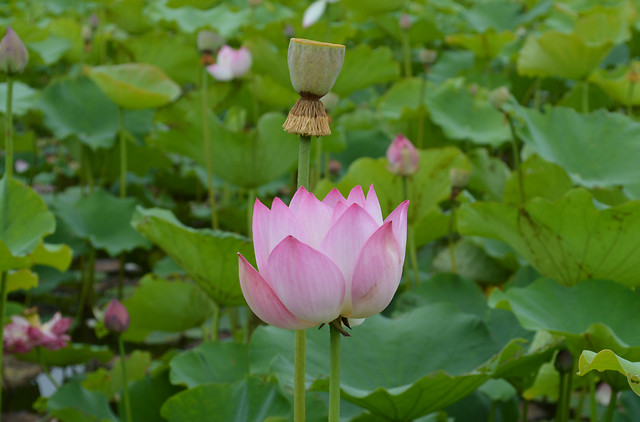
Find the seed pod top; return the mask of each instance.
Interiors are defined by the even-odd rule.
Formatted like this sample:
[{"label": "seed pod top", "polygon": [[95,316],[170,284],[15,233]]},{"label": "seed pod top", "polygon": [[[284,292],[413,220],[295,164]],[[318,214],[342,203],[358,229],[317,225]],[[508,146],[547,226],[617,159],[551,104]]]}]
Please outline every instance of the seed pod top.
[{"label": "seed pod top", "polygon": [[319,98],[327,94],[333,86],[341,70],[344,61],[345,51],[344,45],[326,43],[303,39],[292,38],[289,45],[288,56],[288,63],[291,81],[294,88],[302,97],[312,97]]},{"label": "seed pod top", "polygon": [[26,66],[29,56],[26,48],[18,36],[12,28],[8,27],[5,35],[0,42],[0,70],[10,74],[22,72]]}]

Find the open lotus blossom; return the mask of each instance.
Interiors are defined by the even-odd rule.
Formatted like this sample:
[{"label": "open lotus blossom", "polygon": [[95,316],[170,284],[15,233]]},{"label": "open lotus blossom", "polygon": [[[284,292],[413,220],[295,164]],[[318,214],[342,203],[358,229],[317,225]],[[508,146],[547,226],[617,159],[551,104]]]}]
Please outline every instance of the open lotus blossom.
[{"label": "open lotus blossom", "polygon": [[339,318],[365,318],[381,312],[390,302],[400,282],[406,247],[408,201],[403,202],[384,221],[375,191],[372,185],[366,197],[361,187],[355,186],[346,200],[335,188],[321,201],[302,187],[297,191],[288,207],[278,198],[274,199],[271,210],[256,199],[253,217],[253,237],[258,272],[239,254],[239,275],[242,291],[249,306],[260,319],[274,326],[289,329],[302,329],[333,321]]},{"label": "open lotus blossom", "polygon": [[5,352],[10,353],[26,353],[37,346],[41,346],[51,350],[57,350],[66,346],[70,340],[70,336],[65,334],[72,322],[72,318],[63,318],[58,311],[47,323],[42,324],[38,314],[34,313],[25,317],[16,315],[12,316],[11,321],[5,328],[3,338]]},{"label": "open lotus blossom", "polygon": [[220,81],[228,81],[242,76],[250,69],[252,62],[252,58],[251,53],[248,48],[243,47],[238,50],[236,50],[226,45],[223,45],[217,55],[216,63],[207,67],[208,72],[216,79]]},{"label": "open lotus blossom", "polygon": [[389,163],[389,169],[391,172],[400,176],[407,176],[415,174],[417,172],[419,163],[419,153],[409,139],[402,134],[398,134],[387,149],[386,156]]}]

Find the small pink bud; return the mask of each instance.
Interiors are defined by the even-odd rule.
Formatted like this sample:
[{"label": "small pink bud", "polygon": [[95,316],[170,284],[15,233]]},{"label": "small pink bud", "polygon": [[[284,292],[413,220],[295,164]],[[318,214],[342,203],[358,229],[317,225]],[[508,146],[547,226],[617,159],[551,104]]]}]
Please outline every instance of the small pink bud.
[{"label": "small pink bud", "polygon": [[26,48],[18,36],[12,28],[8,27],[5,35],[0,42],[0,69],[6,73],[19,73],[23,71],[28,61],[29,56]]},{"label": "small pink bud", "polygon": [[89,18],[88,23],[89,21],[89,25],[92,29],[96,29],[99,25],[99,20],[96,14],[92,14]]},{"label": "small pink bud", "polygon": [[386,155],[389,165],[389,170],[393,173],[400,176],[407,176],[415,174],[417,172],[419,163],[419,156],[418,152],[410,140],[400,133],[393,141],[387,150]]},{"label": "small pink bud", "polygon": [[410,29],[412,25],[412,22],[410,16],[404,13],[400,17],[399,21],[399,25],[401,29],[406,31]]},{"label": "small pink bud", "polygon": [[128,311],[118,300],[112,299],[105,312],[104,321],[105,326],[109,331],[117,333],[123,333],[128,329],[130,320]]},{"label": "small pink bud", "polygon": [[329,163],[329,169],[330,173],[334,176],[338,176],[341,170],[342,170],[342,166],[340,162],[339,161],[335,159],[331,159]]}]

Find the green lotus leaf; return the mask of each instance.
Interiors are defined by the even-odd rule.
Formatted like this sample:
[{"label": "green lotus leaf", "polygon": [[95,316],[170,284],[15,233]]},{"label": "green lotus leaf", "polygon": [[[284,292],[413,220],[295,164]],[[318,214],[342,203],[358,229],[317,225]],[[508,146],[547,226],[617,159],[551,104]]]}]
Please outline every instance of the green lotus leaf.
[{"label": "green lotus leaf", "polygon": [[568,347],[576,357],[584,349],[595,350],[610,349],[627,359],[640,360],[640,334],[635,328],[640,322],[640,294],[618,283],[600,280],[589,280],[575,286],[563,286],[551,279],[541,279],[524,288],[512,288],[491,297],[490,301],[494,306],[511,310],[524,328],[535,331],[544,330],[564,337]]},{"label": "green lotus leaf", "polygon": [[[279,113],[271,112],[262,115],[258,122],[257,129],[248,133],[229,131],[212,113],[208,114],[211,134],[211,154],[214,173],[225,180],[237,186],[253,188],[263,185],[276,179],[295,167],[297,160],[297,139],[283,131],[282,127],[285,117]],[[182,121],[178,123],[169,131],[157,133],[149,142],[156,145],[167,152],[177,153],[190,157],[202,166],[206,166],[202,129],[202,116],[200,111],[192,111],[187,113]]]},{"label": "green lotus leaf", "polygon": [[483,148],[479,148],[466,153],[472,167],[468,188],[473,191],[476,198],[483,198],[486,200],[502,200],[506,184],[510,174],[509,168],[499,157],[490,156],[487,150]]},{"label": "green lotus leaf", "polygon": [[[66,223],[78,237],[89,240],[95,248],[105,250],[112,256],[116,256],[125,251],[131,251],[139,247],[146,248],[150,246],[149,242],[133,229],[129,223],[137,202],[134,198],[118,198],[101,189],[96,189],[86,197],[82,197],[76,200],[67,201],[60,199],[54,201],[52,205],[58,217]],[[106,214],[110,218],[103,218]]]},{"label": "green lotus leaf", "polygon": [[590,75],[588,80],[598,86],[619,104],[635,106],[640,105],[640,89],[637,82],[631,82],[634,73],[633,69],[640,67],[640,62],[634,61],[628,66],[624,65],[620,66],[613,70],[608,71],[603,69],[598,69]]},{"label": "green lotus leaf", "polygon": [[249,372],[249,358],[247,345],[230,342],[211,342],[204,343],[197,347],[177,356],[171,360],[170,367],[171,367],[170,378],[172,384],[184,385],[190,388],[209,383],[232,383],[242,380],[245,374]]},{"label": "green lotus leaf", "polygon": [[110,407],[109,401],[105,395],[101,393],[89,391],[83,388],[80,381],[70,381],[61,386],[46,402],[46,406],[44,410],[48,410],[52,416],[61,420],[72,421],[84,421],[117,422],[119,420]]},{"label": "green lotus leaf", "polygon": [[447,137],[454,140],[469,140],[476,143],[492,145],[496,147],[511,139],[508,123],[502,114],[492,106],[486,98],[474,98],[464,83],[464,79],[456,78],[445,82],[431,90],[428,90],[425,98],[432,121],[442,128]]},{"label": "green lotus leaf", "polygon": [[38,275],[30,271],[29,269],[24,268],[16,271],[9,271],[7,275],[7,292],[10,293],[17,290],[28,290],[32,288],[37,287],[38,283]]},{"label": "green lotus leaf", "polygon": [[172,332],[182,332],[201,325],[213,314],[213,305],[197,286],[191,283],[176,281],[170,281],[157,278],[149,274],[142,278],[131,296],[126,299],[123,303],[129,312],[130,316],[130,327],[123,335],[125,340],[132,341],[144,340],[151,331]]},{"label": "green lotus leaf", "polygon": [[[23,83],[18,81],[14,81],[12,89],[12,112],[14,116],[19,116],[24,115],[27,111],[35,109],[40,93],[36,90]],[[5,114],[6,108],[7,82],[3,83],[0,83],[0,113]]]},{"label": "green lotus leaf", "polygon": [[[72,365],[84,364],[92,360],[96,360],[102,363],[106,363],[113,358],[113,352],[106,346],[99,346],[81,343],[72,343],[64,348],[57,350],[50,350],[45,348],[41,348],[40,352],[43,363],[49,366],[53,366],[64,367]],[[22,360],[37,363],[41,362],[35,349],[26,354],[16,354],[15,356]]]},{"label": "green lotus leaf", "polygon": [[226,38],[230,38],[234,37],[241,26],[248,23],[250,20],[252,12],[251,8],[243,8],[240,10],[236,10],[227,3],[223,3],[211,8],[204,10],[195,7],[187,6],[176,8],[167,6],[167,0],[153,2],[145,7],[145,16],[153,23],[170,22],[175,23],[182,32],[189,33],[193,33],[200,29],[210,28],[216,31],[222,36]]},{"label": "green lotus leaf", "polygon": [[50,66],[58,61],[74,47],[73,42],[68,39],[55,35],[49,35],[46,39],[28,42],[25,43],[29,50],[35,52],[40,58],[44,64]]},{"label": "green lotus leaf", "polygon": [[153,65],[140,63],[131,63],[127,64],[93,67],[89,69],[88,74],[89,78],[96,83],[106,96],[119,106],[125,109],[140,109],[161,107],[175,100],[182,92],[179,86],[174,82],[159,68]]},{"label": "green lotus leaf", "polygon": [[[434,210],[439,212],[438,203],[448,197],[451,191],[449,168],[459,168],[466,169],[470,168],[468,161],[459,149],[452,147],[420,151],[420,162],[418,172],[412,176],[408,182],[408,197],[411,202],[409,209],[409,218],[411,222],[418,221]],[[359,158],[351,164],[347,172],[338,183],[333,183],[325,179],[319,182],[314,191],[318,197],[323,198],[334,186],[344,195],[348,195],[349,191],[356,185],[361,185],[366,193],[370,184],[374,185],[384,216],[388,215],[398,205],[406,199],[403,194],[401,178],[389,172],[387,158]]]},{"label": "green lotus leaf", "polygon": [[55,219],[53,215],[47,208],[41,197],[29,187],[16,180],[9,180],[5,177],[0,180],[0,273],[12,269],[25,267],[25,257],[29,254],[40,244],[43,237],[55,231]]},{"label": "green lotus leaf", "polygon": [[636,394],[640,396],[640,362],[632,362],[617,356],[613,351],[605,349],[597,353],[587,350],[583,351],[579,359],[579,370],[578,375],[583,376],[592,371],[596,370],[600,372],[605,371],[616,371],[625,376],[627,379],[629,386]]},{"label": "green lotus leaf", "polygon": [[631,30],[630,25],[635,19],[637,12],[633,6],[626,2],[622,1],[612,6],[608,5],[597,5],[586,13],[582,14],[575,24],[573,32],[579,36],[590,46],[598,46],[611,43],[615,45],[624,43],[631,38]]},{"label": "green lotus leaf", "polygon": [[446,42],[451,45],[458,46],[474,52],[476,57],[486,59],[493,59],[502,51],[504,47],[516,39],[516,35],[510,31],[499,32],[491,31],[478,34],[453,34],[446,37]]},{"label": "green lotus leaf", "polygon": [[632,202],[602,210],[597,210],[589,192],[583,189],[570,190],[563,198],[553,202],[542,198],[531,199],[521,208],[500,203],[485,203],[463,204],[458,212],[458,229],[462,234],[486,237],[504,241],[543,275],[553,278],[566,285],[574,285],[586,279],[607,279],[631,286],[640,284],[640,258],[635,252],[640,244],[640,202]]},{"label": "green lotus leaf", "polygon": [[[377,416],[394,421],[409,421],[446,407],[470,393],[486,381],[489,375],[474,370],[498,350],[485,325],[478,317],[463,313],[450,304],[434,304],[415,309],[395,319],[388,319],[378,315],[368,318],[362,325],[352,328],[351,337],[341,340],[341,397],[368,410]],[[251,340],[249,353],[251,372],[260,374],[271,372],[276,374],[281,384],[290,386],[293,373],[293,354],[294,332],[273,327],[258,327]],[[312,389],[326,391],[328,387],[329,362],[328,343],[328,330],[307,330],[307,348],[306,373]],[[447,329],[443,330],[441,324],[446,324]]]},{"label": "green lotus leaf", "polygon": [[344,0],[341,5],[355,12],[368,16],[372,14],[383,13],[400,9],[405,3],[400,0]]},{"label": "green lotus leaf", "polygon": [[523,75],[533,77],[561,77],[576,80],[581,80],[587,77],[602,61],[607,55],[614,44],[610,42],[595,46],[591,46],[580,36],[574,33],[565,33],[550,29],[541,35],[529,35],[520,51],[517,63],[518,72]]},{"label": "green lotus leaf", "polygon": [[[534,110],[517,107],[515,112],[525,125],[519,132],[523,140],[528,144],[543,158],[559,165],[567,171],[574,181],[588,187],[632,184],[640,180],[640,168],[635,157],[640,156],[640,143],[634,141],[640,134],[640,124],[626,116],[601,110],[586,114],[581,114],[569,108],[556,107],[543,113]],[[567,127],[573,129],[568,132]]]},{"label": "green lotus leaf", "polygon": [[[50,85],[43,91],[38,106],[44,113],[44,122],[57,138],[64,139],[73,135],[94,150],[101,148],[110,148],[114,145],[119,126],[118,107],[110,101],[100,89],[86,77],[63,79]],[[124,122],[126,129],[134,135],[141,136],[152,130],[153,110],[124,110]]]},{"label": "green lotus leaf", "polygon": [[237,234],[206,229],[198,230],[187,227],[180,223],[171,212],[159,209],[145,209],[138,207],[132,221],[132,225],[143,235],[164,250],[193,280],[215,303],[221,306],[236,306],[246,304],[238,280],[238,251],[249,260],[253,260],[253,247],[249,240]]},{"label": "green lotus leaf", "polygon": [[213,414],[217,420],[232,422],[264,422],[276,417],[287,418],[292,410],[289,402],[278,390],[277,385],[263,381],[255,377],[247,377],[234,384],[226,384],[220,383],[200,385],[177,394],[168,399],[161,408],[161,416],[170,422],[186,422],[211,420]]},{"label": "green lotus leaf", "polygon": [[507,181],[505,186],[503,198],[505,203],[510,204],[520,204],[522,200],[520,192],[519,179],[518,171],[522,172],[522,176],[524,196],[525,201],[532,198],[539,197],[551,200],[556,200],[561,198],[567,191],[573,187],[573,182],[562,167],[544,160],[537,155],[534,154],[521,164],[520,170],[513,171]]},{"label": "green lotus leaf", "polygon": [[356,48],[346,50],[344,63],[341,72],[333,87],[332,91],[341,96],[347,96],[356,91],[370,86],[374,84],[389,82],[397,80],[400,74],[400,69],[398,64],[393,58],[392,50],[387,47],[379,47],[373,50],[368,44],[359,44]]},{"label": "green lotus leaf", "polygon": [[[418,110],[420,106],[421,97],[423,108],[425,105],[424,99],[428,91],[433,88],[431,83],[425,83],[422,78],[415,77],[413,78],[404,78],[394,83],[380,98],[378,105],[378,111],[382,117],[394,120],[398,120],[410,112]],[[422,90],[422,98],[420,93]]]}]

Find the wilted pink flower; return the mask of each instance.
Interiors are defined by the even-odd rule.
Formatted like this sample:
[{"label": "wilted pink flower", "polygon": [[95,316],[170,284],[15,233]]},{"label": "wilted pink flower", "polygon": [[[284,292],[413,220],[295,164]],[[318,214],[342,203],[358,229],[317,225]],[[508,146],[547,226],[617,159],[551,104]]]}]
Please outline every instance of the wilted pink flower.
[{"label": "wilted pink flower", "polygon": [[104,323],[107,330],[117,333],[123,333],[128,329],[130,320],[129,314],[126,308],[117,299],[112,299],[107,308],[104,317]]},{"label": "wilted pink flower", "polygon": [[245,47],[236,50],[226,45],[223,45],[217,55],[216,63],[207,67],[207,69],[214,78],[221,81],[228,81],[243,75],[248,71],[252,63],[252,59],[251,52]]},{"label": "wilted pink flower", "polygon": [[42,324],[38,314],[31,314],[26,317],[14,315],[11,323],[6,325],[3,337],[4,347],[6,352],[25,353],[37,346],[41,346],[51,350],[57,350],[66,346],[70,340],[70,336],[65,334],[72,322],[72,318],[62,318],[58,311],[47,323]]},{"label": "wilted pink flower", "polygon": [[303,188],[299,188],[288,207],[278,198],[274,199],[271,210],[256,199],[253,217],[253,236],[258,272],[239,254],[239,275],[242,291],[249,306],[260,319],[274,326],[289,329],[302,329],[333,321],[339,318],[365,318],[381,312],[390,302],[400,282],[406,246],[408,201],[403,202],[383,221],[379,202],[372,185],[365,199],[362,187],[355,186],[346,200],[335,188],[321,202]]},{"label": "wilted pink flower", "polygon": [[9,26],[5,35],[0,42],[0,70],[6,73],[21,73],[26,66],[29,56],[26,48],[14,30]]},{"label": "wilted pink flower", "polygon": [[414,174],[417,172],[419,163],[419,156],[418,152],[409,139],[399,133],[387,149],[386,156],[389,163],[389,170],[393,173],[402,176],[406,176]]}]

